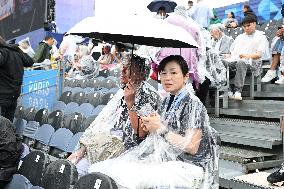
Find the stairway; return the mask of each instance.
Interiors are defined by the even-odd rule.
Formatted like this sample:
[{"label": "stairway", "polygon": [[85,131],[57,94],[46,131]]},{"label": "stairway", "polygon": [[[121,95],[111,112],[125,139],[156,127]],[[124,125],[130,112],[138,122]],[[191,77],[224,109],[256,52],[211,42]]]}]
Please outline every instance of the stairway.
[{"label": "stairway", "polygon": [[[243,101],[229,100],[228,103],[228,108],[225,108],[221,105],[219,118],[213,115],[210,116],[210,123],[212,127],[216,129],[221,140],[219,170],[219,179],[220,187],[236,189],[257,188],[274,188],[273,186],[263,185],[256,182],[254,184],[253,179],[248,182],[245,178],[251,178],[255,177],[254,173],[259,171],[272,169],[279,166],[283,161],[283,144],[282,135],[280,127],[280,117],[284,108],[284,85],[266,84],[262,84],[262,92],[256,92],[254,99],[250,99],[245,96],[249,93],[249,88],[245,88]],[[265,173],[257,175],[264,177]],[[266,177],[261,179],[266,179]]]}]

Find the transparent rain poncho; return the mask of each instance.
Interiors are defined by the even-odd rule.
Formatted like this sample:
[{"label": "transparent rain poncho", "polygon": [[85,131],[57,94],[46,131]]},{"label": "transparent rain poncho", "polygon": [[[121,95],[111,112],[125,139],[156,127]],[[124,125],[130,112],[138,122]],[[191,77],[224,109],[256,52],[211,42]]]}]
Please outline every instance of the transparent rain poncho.
[{"label": "transparent rain poncho", "polygon": [[[136,143],[133,140],[134,131],[131,126],[130,123],[127,105],[124,99],[124,92],[121,88],[108,103],[103,109],[93,122],[86,130],[80,139],[80,143],[86,147],[87,151],[87,157],[90,163],[101,161],[106,159],[120,155],[121,153],[125,151],[125,143]],[[133,109],[138,115],[142,116],[145,114],[147,115],[153,111],[157,110],[160,98],[156,90],[149,84],[145,82],[142,82],[137,90],[133,107]]]},{"label": "transparent rain poncho", "polygon": [[[163,137],[155,133],[150,134],[141,144],[127,151],[119,157],[93,164],[90,168],[88,172],[100,172],[113,178],[121,188],[137,189],[148,188],[168,188],[199,189],[218,188],[217,172],[218,168],[218,147],[216,143],[216,133],[214,129],[210,127],[208,115],[205,108],[195,95],[185,86],[175,97],[168,111],[166,110],[171,97],[167,97],[161,105],[158,112],[161,118],[161,122],[165,125],[170,132]],[[193,145],[198,145],[198,151],[193,155],[188,153]]]}]

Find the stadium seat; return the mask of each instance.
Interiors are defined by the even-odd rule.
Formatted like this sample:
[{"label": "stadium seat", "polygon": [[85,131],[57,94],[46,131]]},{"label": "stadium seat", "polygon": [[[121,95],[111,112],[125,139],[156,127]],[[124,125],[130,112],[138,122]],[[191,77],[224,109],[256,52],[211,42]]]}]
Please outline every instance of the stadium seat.
[{"label": "stadium seat", "polygon": [[59,101],[61,101],[67,104],[67,103],[71,102],[71,98],[72,92],[70,91],[69,91],[62,93],[62,95],[60,97]]},{"label": "stadium seat", "polygon": [[30,189],[32,188],[32,184],[31,183],[25,176],[18,174],[14,174],[12,180],[5,188],[6,189]]},{"label": "stadium seat", "polygon": [[112,77],[109,77],[103,81],[102,86],[108,89],[115,88],[113,87],[118,87],[118,83],[116,78]]},{"label": "stadium seat", "polygon": [[14,124],[16,128],[16,134],[19,134],[17,135],[22,136],[27,123],[27,121],[23,119],[19,118],[17,118],[14,120]]},{"label": "stadium seat", "polygon": [[87,88],[84,88],[83,92],[86,94],[94,92],[94,88],[89,87],[85,87]]},{"label": "stadium seat", "polygon": [[63,120],[62,123],[62,128],[66,128],[68,129],[74,134],[81,131],[81,126],[83,122],[84,118],[82,114],[77,112],[73,113],[69,115],[65,115]]},{"label": "stadium seat", "polygon": [[73,136],[73,134],[69,129],[63,128],[59,128],[52,136],[49,144],[50,148],[50,150],[49,154],[58,158],[63,158],[59,156],[62,152],[66,152],[67,151],[67,147],[69,142]]},{"label": "stadium seat", "polygon": [[88,189],[93,188],[110,189],[118,189],[117,185],[114,180],[110,177],[101,173],[95,172],[97,173],[91,173],[84,176],[80,178],[76,184],[75,184],[73,189]]},{"label": "stadium seat", "polygon": [[79,87],[83,88],[87,87],[87,81],[89,81],[85,79],[81,79],[80,81],[79,79]]},{"label": "stadium seat", "polygon": [[28,122],[23,132],[23,143],[24,143],[30,147],[32,147],[34,145],[35,141],[35,134],[40,125],[38,124],[40,123],[33,121],[29,121],[31,122]]},{"label": "stadium seat", "polygon": [[40,125],[46,124],[48,121],[48,109],[44,108],[42,109],[41,109],[38,111],[37,112],[34,117],[34,121],[39,122]]},{"label": "stadium seat", "polygon": [[48,119],[48,124],[52,125],[54,128],[56,130],[62,127],[61,126],[61,125],[63,117],[63,112],[60,110],[56,110],[49,114]]},{"label": "stadium seat", "polygon": [[57,103],[56,101],[52,108],[52,112],[53,111],[59,110],[64,111],[66,107],[66,104],[65,103],[61,101],[57,101]]},{"label": "stadium seat", "polygon": [[58,160],[49,164],[46,169],[43,176],[42,181],[42,187],[45,189],[69,189],[70,185],[74,185],[76,181],[77,183],[78,177],[78,173],[75,165],[70,162],[67,160]]},{"label": "stadium seat", "polygon": [[24,119],[25,111],[24,107],[22,106],[17,106],[15,112],[15,116],[16,118],[20,118]]},{"label": "stadium seat", "polygon": [[85,103],[81,104],[76,112],[82,113],[86,118],[91,116],[94,109],[94,106],[92,104],[88,103]]},{"label": "stadium seat", "polygon": [[66,86],[65,88],[64,86],[63,93],[68,91],[72,91],[72,87]]},{"label": "stadium seat", "polygon": [[26,109],[24,115],[24,119],[28,121],[34,121],[35,114],[37,113],[36,109],[34,107],[30,107]]},{"label": "stadium seat", "polygon": [[102,105],[107,105],[107,104],[116,93],[117,92],[113,92],[109,91],[103,95],[102,98]]},{"label": "stadium seat", "polygon": [[[93,115],[89,117],[83,121],[81,129],[81,132],[84,132],[91,124],[93,122],[97,116],[98,115]],[[94,114],[94,111],[93,112]]]},{"label": "stadium seat", "polygon": [[99,115],[99,114],[103,109],[105,106],[106,105],[99,105],[94,109],[93,114],[94,115]]},{"label": "stadium seat", "polygon": [[110,75],[109,70],[102,70],[100,71],[99,72],[99,76],[104,77],[106,78]]},{"label": "stadium seat", "polygon": [[71,102],[67,104],[65,110],[64,109],[64,114],[70,114],[75,112],[78,111],[79,105],[78,104],[74,102]]},{"label": "stadium seat", "polygon": [[19,169],[19,174],[23,175],[24,176],[35,186],[40,186],[41,181],[44,171],[44,170],[49,163],[50,161],[48,154],[45,153],[40,151],[33,151],[30,153],[24,158],[22,163]]},{"label": "stadium seat", "polygon": [[73,136],[69,143],[67,147],[67,151],[68,153],[72,153],[72,152],[76,151],[76,146],[78,145],[81,135],[82,137],[83,132],[79,132],[74,135]]},{"label": "stadium seat", "polygon": [[91,104],[95,107],[101,104],[101,96],[102,96],[100,92],[99,91],[95,91],[97,92],[87,94],[86,96],[87,102]]},{"label": "stadium seat", "polygon": [[77,103],[80,105],[80,104],[84,103],[85,99],[85,93],[84,92],[80,92],[75,94],[72,96],[72,102],[76,102]]},{"label": "stadium seat", "polygon": [[48,124],[45,124],[38,128],[38,129],[35,134],[35,138],[36,142],[34,146],[34,148],[39,150],[44,151],[48,153],[49,150],[48,145],[53,134],[54,134],[55,130],[52,126]]},{"label": "stadium seat", "polygon": [[72,95],[76,94],[77,93],[82,92],[84,90],[80,87],[75,87],[74,89],[73,87],[71,93],[72,91]]}]

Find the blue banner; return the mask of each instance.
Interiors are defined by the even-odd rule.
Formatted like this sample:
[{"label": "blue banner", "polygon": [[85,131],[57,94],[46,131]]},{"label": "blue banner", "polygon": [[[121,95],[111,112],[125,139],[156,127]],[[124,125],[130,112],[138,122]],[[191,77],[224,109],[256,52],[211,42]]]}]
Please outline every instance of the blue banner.
[{"label": "blue banner", "polygon": [[24,74],[24,78],[22,90],[22,105],[26,108],[30,107],[34,107],[38,110],[43,108],[47,108],[50,111],[54,103],[57,99],[58,89],[59,91],[58,78],[58,70],[27,70]]}]

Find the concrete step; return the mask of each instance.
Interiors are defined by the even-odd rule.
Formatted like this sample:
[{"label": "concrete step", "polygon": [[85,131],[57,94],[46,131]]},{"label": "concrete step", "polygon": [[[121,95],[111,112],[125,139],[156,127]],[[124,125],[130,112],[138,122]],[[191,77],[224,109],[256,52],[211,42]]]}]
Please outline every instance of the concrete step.
[{"label": "concrete step", "polygon": [[228,161],[232,161],[238,163],[239,163],[242,165],[259,162],[271,161],[276,160],[278,159],[278,155],[274,153],[270,153],[266,151],[268,150],[263,150],[254,148],[244,147],[220,146],[220,159]]},{"label": "concrete step", "polygon": [[241,100],[243,101],[235,100],[229,100],[229,108],[246,109],[266,110],[270,110],[274,111],[278,110],[282,110],[284,106],[284,102],[283,101],[271,100]]},{"label": "concrete step", "polygon": [[273,84],[264,83],[263,82],[261,91],[268,92],[284,92],[284,85],[281,85]]},{"label": "concrete step", "polygon": [[284,100],[284,91],[279,92],[281,91],[276,92],[272,90],[274,92],[269,92],[263,91],[259,92],[255,92],[255,97],[260,98],[283,98]]},{"label": "concrete step", "polygon": [[271,108],[272,109],[268,109],[256,108],[258,109],[250,108],[242,108],[244,109],[236,108],[220,108],[220,115],[238,116],[247,117],[259,118],[274,119],[279,119],[282,111],[283,105],[282,108],[277,108],[276,110]]},{"label": "concrete step", "polygon": [[282,144],[282,137],[280,129],[280,123],[278,122],[254,121],[250,120],[232,119],[222,118],[218,118],[210,117],[210,123],[213,128],[217,130],[219,136],[222,142],[252,146],[272,149],[272,146]]}]

